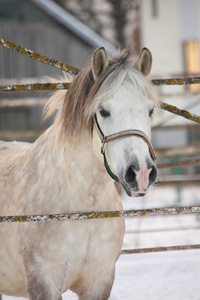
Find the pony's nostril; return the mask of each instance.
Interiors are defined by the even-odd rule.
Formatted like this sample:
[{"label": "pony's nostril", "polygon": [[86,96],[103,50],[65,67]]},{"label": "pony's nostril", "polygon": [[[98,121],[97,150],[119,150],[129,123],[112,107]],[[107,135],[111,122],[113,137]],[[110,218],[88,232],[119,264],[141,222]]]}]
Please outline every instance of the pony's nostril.
[{"label": "pony's nostril", "polygon": [[151,169],[151,171],[149,175],[149,185],[153,184],[153,182],[154,184],[157,178],[157,169],[154,164],[153,166],[152,164]]},{"label": "pony's nostril", "polygon": [[134,166],[130,166],[127,170],[125,177],[126,182],[129,183],[133,183],[136,179],[136,174],[134,170],[135,170]]}]

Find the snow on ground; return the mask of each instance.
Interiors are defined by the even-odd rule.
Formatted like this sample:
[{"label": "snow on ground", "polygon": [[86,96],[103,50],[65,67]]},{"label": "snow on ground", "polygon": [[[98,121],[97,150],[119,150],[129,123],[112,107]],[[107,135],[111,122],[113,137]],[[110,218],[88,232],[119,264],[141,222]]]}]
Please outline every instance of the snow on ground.
[{"label": "snow on ground", "polygon": [[132,299],[137,300],[149,299],[147,300],[185,300],[194,299],[199,300],[200,298],[199,288],[200,268],[200,253],[197,249],[192,251],[182,251],[163,253],[141,254],[121,256],[117,266],[117,274],[114,285],[111,298],[113,300],[123,299],[130,300]]},{"label": "snow on ground", "polygon": [[[179,251],[156,253],[121,255],[116,265],[116,276],[110,300],[141,300],[145,299],[152,300],[200,300],[200,250],[186,250],[184,251]],[[126,223],[126,233],[125,235],[123,249],[166,246],[193,244],[200,244],[200,215],[177,215],[175,216],[157,216],[151,217],[147,216],[134,218],[127,218]],[[200,187],[182,187],[181,192],[175,188],[162,188],[157,187],[151,190],[145,197],[132,199],[123,195],[124,209],[142,209],[156,207],[164,207],[178,205],[182,206],[191,205],[200,205]],[[68,291],[62,295],[64,300],[74,300],[78,299],[76,295]],[[3,300],[21,300],[24,298],[19,298],[3,296]],[[178,204],[179,198],[178,193],[181,193],[181,202]]]}]

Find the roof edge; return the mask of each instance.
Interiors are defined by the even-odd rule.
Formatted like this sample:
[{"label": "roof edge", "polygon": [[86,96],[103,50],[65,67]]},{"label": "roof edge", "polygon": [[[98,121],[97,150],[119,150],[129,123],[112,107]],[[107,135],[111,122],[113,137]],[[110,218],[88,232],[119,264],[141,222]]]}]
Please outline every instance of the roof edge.
[{"label": "roof edge", "polygon": [[107,41],[102,37],[83,23],[76,18],[60,6],[51,0],[29,0],[30,2],[34,4],[47,14],[57,22],[61,24],[62,26],[71,31],[94,48],[101,47],[103,46],[108,52],[111,52],[116,51],[116,47]]}]

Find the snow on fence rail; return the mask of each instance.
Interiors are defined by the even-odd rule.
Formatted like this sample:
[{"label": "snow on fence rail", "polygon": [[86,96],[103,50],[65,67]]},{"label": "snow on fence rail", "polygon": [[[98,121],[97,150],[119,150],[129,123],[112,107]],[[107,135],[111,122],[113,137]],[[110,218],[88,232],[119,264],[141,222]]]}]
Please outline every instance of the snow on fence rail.
[{"label": "snow on fence rail", "polygon": [[[176,207],[160,208],[136,210],[109,211],[101,212],[72,213],[62,214],[34,215],[0,216],[0,223],[25,222],[48,221],[80,220],[85,220],[121,217],[134,217],[145,216],[166,215],[189,214],[200,214],[200,206],[188,206],[186,207]],[[0,39],[0,46],[41,62],[57,68],[73,75],[77,75],[81,71],[74,67],[43,55],[2,39]],[[17,85],[12,85],[0,86],[0,92],[28,91],[45,90],[55,90],[68,89],[70,84],[63,82],[58,83],[40,83]],[[188,245],[163,247],[121,250],[121,254],[144,253],[166,251],[184,250],[193,249],[200,249],[200,245]],[[200,77],[193,77],[191,78],[182,78],[156,79],[152,80],[152,83],[157,86],[162,85],[177,85],[196,84],[200,84]],[[198,123],[200,123],[200,117],[190,113],[188,111],[182,110],[172,105],[165,103],[161,103],[161,108],[165,110]],[[200,160],[193,160],[185,162],[178,162],[179,165],[188,164],[199,164]],[[158,164],[158,168],[171,167],[177,165],[177,163]]]},{"label": "snow on fence rail", "polygon": [[109,211],[93,212],[74,213],[58,214],[54,214],[32,215],[27,215],[5,216],[0,216],[0,223],[23,222],[49,221],[51,221],[80,220],[103,219],[107,218],[126,217],[135,217],[146,216],[165,215],[188,214],[200,214],[200,206],[187,206],[183,207],[179,207],[157,208],[148,209],[132,210]]}]

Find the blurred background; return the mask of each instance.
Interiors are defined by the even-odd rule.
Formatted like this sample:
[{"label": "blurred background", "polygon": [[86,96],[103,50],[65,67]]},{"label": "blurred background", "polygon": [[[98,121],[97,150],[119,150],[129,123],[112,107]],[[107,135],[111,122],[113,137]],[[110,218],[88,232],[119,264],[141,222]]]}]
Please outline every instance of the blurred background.
[{"label": "blurred background", "polygon": [[[109,51],[130,46],[138,55],[143,47],[148,47],[153,55],[152,79],[163,78],[186,77],[200,76],[200,0],[62,0],[0,0],[0,37],[14,43],[81,69],[88,63],[93,51],[96,47],[103,46]],[[127,228],[123,248],[133,248],[178,245],[200,243],[200,215],[186,216],[146,217],[127,219],[126,224]],[[42,122],[42,109],[49,96],[49,92],[0,93],[0,139],[8,141],[15,140],[33,142],[45,129],[51,122],[46,123]],[[131,199],[122,194],[124,208],[136,208],[161,207],[181,205],[200,205],[200,164],[193,165],[159,169],[159,179],[161,183],[154,188],[143,198]],[[198,124],[159,109],[153,121],[152,140],[158,157],[157,163],[172,162],[200,159],[200,128]],[[62,71],[35,61],[0,47],[0,85],[42,82],[49,82],[44,76],[62,76]],[[200,116],[200,85],[188,85],[186,86],[159,86],[158,90],[161,100]],[[177,281],[173,278],[170,284],[171,288],[180,292],[187,286],[189,293],[182,294],[179,298],[165,295],[159,298],[149,295],[147,299],[199,299],[199,294],[190,292],[199,288],[196,259],[193,267],[190,271],[192,252],[184,269],[179,269],[178,277],[187,273],[191,280],[177,289]],[[163,282],[160,286],[160,291],[164,291],[166,276],[177,271],[181,263],[181,257],[178,253],[179,265],[171,265],[171,269],[164,269]],[[117,274],[120,284],[113,289],[119,295],[117,288],[121,287],[123,296],[125,289],[123,283],[123,276]],[[159,270],[162,259],[158,262],[152,261],[152,268]],[[153,277],[155,288],[152,295],[159,293],[156,277]],[[140,275],[146,275],[146,263],[140,271]],[[128,296],[114,299],[133,299]],[[145,299],[147,294],[144,295],[135,299]],[[141,286],[140,291],[145,293],[145,289]]]}]

